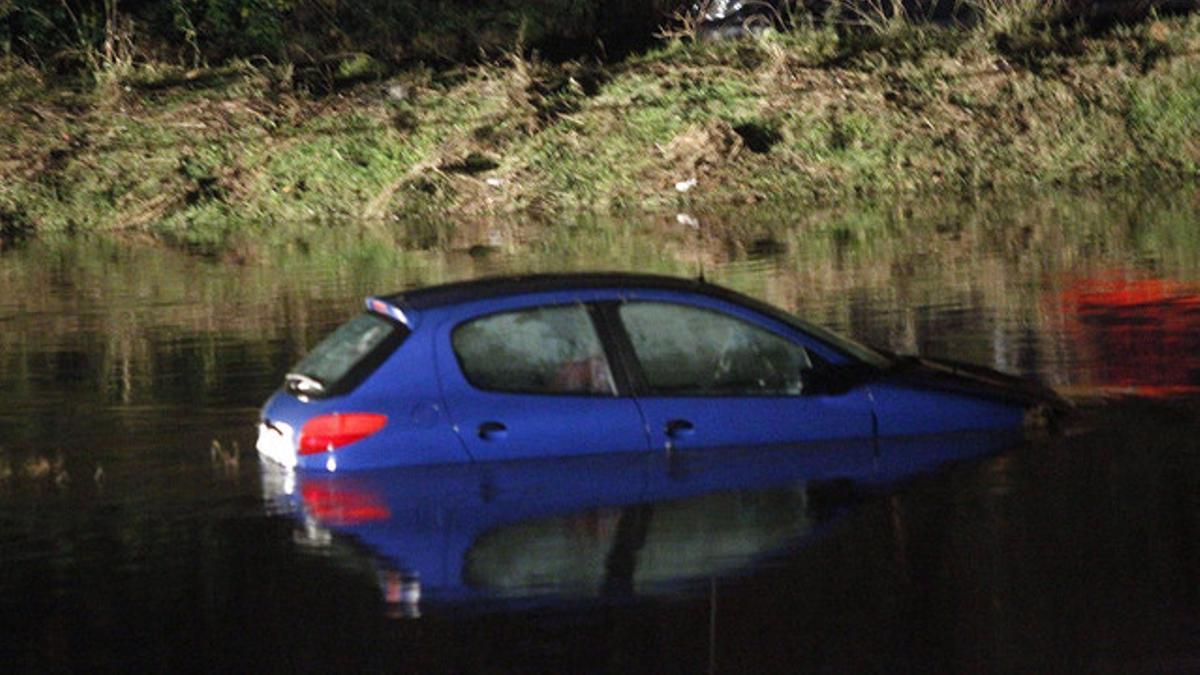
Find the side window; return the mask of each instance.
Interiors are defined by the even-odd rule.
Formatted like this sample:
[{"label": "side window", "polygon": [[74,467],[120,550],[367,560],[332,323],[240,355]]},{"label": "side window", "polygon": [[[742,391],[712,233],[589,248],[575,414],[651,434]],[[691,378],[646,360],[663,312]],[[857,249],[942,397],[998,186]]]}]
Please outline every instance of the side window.
[{"label": "side window", "polygon": [[497,314],[474,320],[456,327],[452,334],[452,345],[466,378],[476,387],[488,390],[527,393],[559,393],[615,396],[616,391],[604,351],[585,306],[575,305],[532,309]]},{"label": "side window", "polygon": [[813,367],[803,347],[740,319],[712,311],[671,303],[634,302],[621,305],[619,314],[632,342],[634,352],[652,390],[658,394],[681,395],[796,395],[802,392],[802,371]]}]

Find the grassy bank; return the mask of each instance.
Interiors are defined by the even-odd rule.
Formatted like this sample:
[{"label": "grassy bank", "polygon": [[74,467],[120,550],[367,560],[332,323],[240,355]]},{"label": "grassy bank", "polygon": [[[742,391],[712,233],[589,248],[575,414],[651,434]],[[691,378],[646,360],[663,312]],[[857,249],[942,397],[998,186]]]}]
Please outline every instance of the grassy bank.
[{"label": "grassy bank", "polygon": [[97,83],[57,80],[28,65],[9,61],[0,75],[0,230],[7,239],[48,232],[119,232],[162,240],[205,253],[244,249],[282,223],[364,221],[379,229],[414,220],[401,244],[413,248],[439,246],[445,235],[437,223],[519,214],[554,216],[565,211],[634,212],[720,209],[754,203],[799,209],[859,196],[1023,189],[1035,185],[1091,185],[1138,179],[1182,182],[1200,175],[1200,18],[1167,18],[1099,28],[1010,13],[967,29],[929,26],[881,16],[866,31],[814,24],[736,41],[701,43],[678,37],[652,52],[605,64],[547,62],[519,53],[481,65],[393,70],[365,55],[344,55],[315,70],[251,59],[203,69],[144,64]]}]

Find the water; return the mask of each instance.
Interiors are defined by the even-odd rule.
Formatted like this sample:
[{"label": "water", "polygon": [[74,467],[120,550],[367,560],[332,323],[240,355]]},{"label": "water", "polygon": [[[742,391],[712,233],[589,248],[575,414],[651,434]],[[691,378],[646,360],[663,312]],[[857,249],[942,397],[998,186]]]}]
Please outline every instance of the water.
[{"label": "water", "polygon": [[[1200,194],[1192,191],[1032,196],[975,203],[891,204],[817,212],[695,214],[699,228],[667,218],[562,223],[548,236],[530,223],[299,226],[244,243],[223,260],[200,259],[126,239],[31,240],[0,251],[0,664],[9,670],[300,668],[349,667],[413,671],[832,670],[938,666],[968,669],[1196,670],[1200,666],[1200,440],[1195,394],[1200,387]],[[373,485],[289,480],[262,469],[249,450],[258,408],[293,362],[372,294],[486,273],[623,268],[705,277],[792,310],[803,317],[889,349],[963,359],[1040,379],[1093,402],[1070,436],[1032,439],[894,483],[876,466],[847,480],[821,474],[822,456],[773,458],[701,457],[687,464],[651,456],[587,467],[548,465],[411,471]],[[962,442],[904,450],[893,457],[933,458],[974,452]],[[582,480],[566,490],[562,477],[610,475],[610,483]],[[766,461],[769,477],[738,472]],[[636,485],[617,495],[603,485]]]}]

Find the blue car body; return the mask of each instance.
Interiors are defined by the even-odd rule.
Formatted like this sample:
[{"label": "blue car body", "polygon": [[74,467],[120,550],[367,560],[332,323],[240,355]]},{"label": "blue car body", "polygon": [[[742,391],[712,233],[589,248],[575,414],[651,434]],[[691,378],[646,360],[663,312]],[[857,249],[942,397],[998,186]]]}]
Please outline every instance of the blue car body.
[{"label": "blue car body", "polygon": [[258,446],[260,454],[285,466],[326,471],[516,459],[550,456],[756,446],[1020,428],[1031,409],[1059,406],[1054,394],[1029,382],[980,367],[896,356],[858,345],[753,299],[709,283],[659,276],[624,274],[560,274],[473,280],[366,299],[367,311],[314,350],[263,407]]}]

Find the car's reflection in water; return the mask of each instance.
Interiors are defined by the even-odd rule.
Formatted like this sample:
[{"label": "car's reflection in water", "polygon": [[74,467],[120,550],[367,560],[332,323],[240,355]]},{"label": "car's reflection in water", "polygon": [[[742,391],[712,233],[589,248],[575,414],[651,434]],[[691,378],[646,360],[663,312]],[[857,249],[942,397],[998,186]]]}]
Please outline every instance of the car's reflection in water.
[{"label": "car's reflection in water", "polygon": [[468,465],[403,468],[342,474],[287,471],[265,462],[262,469],[265,495],[273,509],[286,509],[298,518],[297,541],[342,556],[371,559],[390,612],[397,616],[419,616],[421,607],[433,604],[485,607],[555,603],[686,591],[709,579],[746,573],[812,538],[860,498],[953,461],[998,454],[1022,441],[1018,432],[960,434],[871,442],[811,444],[803,447],[612,455]]}]

